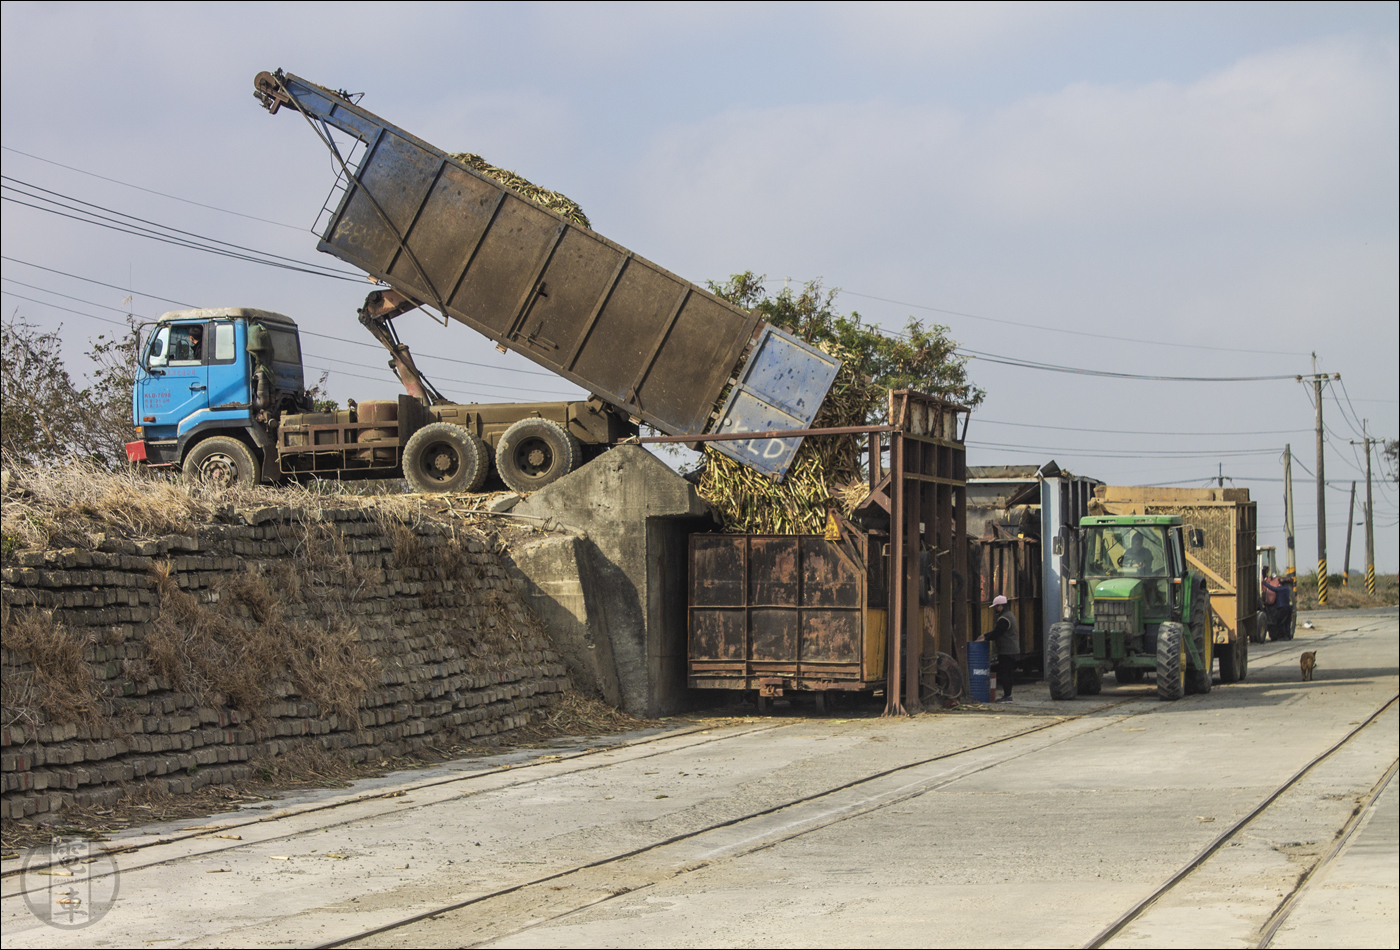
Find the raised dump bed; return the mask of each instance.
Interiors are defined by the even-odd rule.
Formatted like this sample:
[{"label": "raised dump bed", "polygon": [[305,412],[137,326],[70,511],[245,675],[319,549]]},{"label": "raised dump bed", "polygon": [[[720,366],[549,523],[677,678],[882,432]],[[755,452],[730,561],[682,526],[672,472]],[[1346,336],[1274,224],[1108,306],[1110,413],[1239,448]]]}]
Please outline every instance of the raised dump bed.
[{"label": "raised dump bed", "polygon": [[[255,92],[271,113],[285,107],[304,116],[331,146],[331,126],[360,140],[364,150],[352,161],[332,148],[340,167],[339,199],[322,232],[318,248],[361,269],[415,301],[459,321],[667,434],[787,431],[807,428],[821,405],[841,363],[711,293],[456,160],[451,155],[356,105],[348,96],[280,71],[256,76]],[[718,443],[714,448],[753,468],[779,476],[786,472],[800,439]]]}]

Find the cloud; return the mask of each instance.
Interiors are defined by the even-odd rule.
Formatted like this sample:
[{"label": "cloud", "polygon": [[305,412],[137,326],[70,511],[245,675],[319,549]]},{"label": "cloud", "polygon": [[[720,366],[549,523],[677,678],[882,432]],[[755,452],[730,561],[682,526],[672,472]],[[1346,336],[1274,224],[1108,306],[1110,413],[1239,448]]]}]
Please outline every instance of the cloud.
[{"label": "cloud", "polygon": [[[736,110],[664,131],[638,165],[646,205],[660,216],[679,212],[699,221],[750,221],[760,229],[859,235],[861,229],[901,221],[954,218],[979,230],[1016,231],[1048,227],[1106,229],[1219,222],[1246,215],[1255,224],[1346,213],[1393,219],[1396,119],[1394,49],[1382,54],[1353,42],[1333,41],[1251,57],[1191,84],[1157,82],[1135,86],[1074,84],[1053,93],[1029,97],[980,117],[943,107],[879,101]],[[1387,195],[1376,195],[1377,182],[1389,182]]]},{"label": "cloud", "polygon": [[1080,4],[927,2],[867,2],[856,4],[833,4],[822,9],[831,30],[861,55],[885,57],[931,57],[941,60],[962,60],[991,49],[1017,45],[1034,38],[1043,38],[1044,29],[1072,18]]}]

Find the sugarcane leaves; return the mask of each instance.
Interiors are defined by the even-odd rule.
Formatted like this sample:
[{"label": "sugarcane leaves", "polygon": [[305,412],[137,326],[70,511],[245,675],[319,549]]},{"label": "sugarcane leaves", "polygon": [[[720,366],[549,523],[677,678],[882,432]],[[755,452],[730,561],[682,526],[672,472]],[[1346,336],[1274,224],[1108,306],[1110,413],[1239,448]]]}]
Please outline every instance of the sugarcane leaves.
[{"label": "sugarcane leaves", "polygon": [[[711,291],[739,306],[758,309],[765,319],[844,361],[812,426],[816,428],[884,423],[889,388],[910,388],[944,396],[969,405],[980,403],[985,393],[968,382],[963,359],[957,356],[946,326],[925,326],[911,318],[901,335],[888,335],[879,328],[865,324],[859,314],[839,315],[831,308],[837,292],[824,290],[817,280],[772,296],[764,289],[763,277],[750,272],[734,275],[726,283],[709,282]],[[770,534],[822,533],[829,506],[849,513],[865,496],[864,441],[862,437],[828,437],[806,439],[781,484],[708,448],[697,490],[718,509],[726,530]]]},{"label": "sugarcane leaves", "polygon": [[956,342],[948,338],[949,327],[935,324],[926,326],[911,315],[901,331],[890,332],[866,323],[857,311],[843,316],[832,308],[839,291],[824,289],[819,280],[810,281],[795,290],[789,286],[771,296],[764,287],[765,278],[748,271],[721,282],[709,282],[710,291],[744,308],[757,308],[767,321],[851,363],[853,370],[873,383],[865,413],[845,424],[882,421],[885,403],[884,390],[908,388],[943,396],[973,407],[981,403],[986,392],[968,382],[965,358],[955,354]]}]

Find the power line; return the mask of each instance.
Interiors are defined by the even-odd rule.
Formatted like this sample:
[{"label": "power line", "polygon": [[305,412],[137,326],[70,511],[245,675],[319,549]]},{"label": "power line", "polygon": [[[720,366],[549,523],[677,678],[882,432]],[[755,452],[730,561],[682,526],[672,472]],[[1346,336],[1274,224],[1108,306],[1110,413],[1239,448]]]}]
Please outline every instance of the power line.
[{"label": "power line", "polygon": [[[359,280],[364,276],[317,264],[310,264],[301,260],[255,249],[166,225],[80,199],[6,175],[0,175],[0,179],[14,183],[6,186],[26,197],[112,223],[165,237],[138,225],[148,225],[188,238],[206,241],[226,247],[304,266],[317,268],[329,275],[351,276]],[[92,208],[118,218],[111,218],[85,209]],[[44,194],[34,194],[21,190],[27,188]],[[86,207],[80,208],[62,202],[66,201]],[[128,222],[139,222],[135,225]]]},{"label": "power line", "polygon": [[1115,451],[1092,448],[1083,448],[1032,446],[1013,444],[984,442],[968,440],[965,445],[981,448],[996,448],[1055,453],[1073,456],[1097,458],[1149,459],[1241,457],[1274,454],[1277,450],[1273,448],[1216,451],[1200,450],[1123,450]]},{"label": "power line", "polygon": [[838,288],[833,288],[839,293],[927,311],[1017,327],[1113,341],[1152,345],[1225,352],[1271,355],[1306,355],[1305,353],[1289,351],[1271,351],[1211,346],[1198,344],[1188,344],[1165,341],[1123,337],[1008,320],[891,299]]},{"label": "power line", "polygon": [[1022,368],[1076,375],[1150,381],[1195,382],[1246,382],[1288,380],[1295,380],[1297,374],[1260,376],[1216,377],[1200,377],[1145,375],[1090,369],[1038,362],[994,354],[959,346],[955,349],[984,361]]},{"label": "power line", "polygon": [[[31,208],[79,222],[138,237],[236,259],[323,277],[360,283],[366,281],[366,277],[302,262],[271,253],[248,248],[163,225],[107,209],[102,210],[136,221],[147,223],[170,232],[166,233],[63,204],[55,200],[27,193],[11,185],[3,186],[27,198],[57,206],[48,207],[6,195],[0,195],[0,200]],[[197,242],[206,241],[236,250],[230,250]]]},{"label": "power line", "polygon": [[1137,430],[1110,430],[1098,428],[1049,426],[1032,423],[1017,423],[986,419],[973,416],[973,424],[987,424],[1061,431],[1086,432],[1113,434],[1154,436],[1236,436],[1294,434],[1306,433],[1313,430],[1263,430],[1239,432],[1208,432],[1194,431],[1172,432]]},{"label": "power line", "polygon": [[11,292],[6,290],[0,290],[5,295],[51,307],[51,308],[87,317],[91,319],[127,327],[125,322],[119,321],[56,305],[40,300]]},{"label": "power line", "polygon": [[13,262],[77,280],[95,284],[139,296],[155,300],[160,300],[188,308],[195,308],[199,305],[139,291],[54,269],[5,255],[0,255],[0,259]]},{"label": "power line", "polygon": [[301,231],[307,230],[301,227],[200,202],[137,185],[48,159],[7,146],[0,146],[0,149],[85,175],[165,198],[208,209],[286,228]]}]

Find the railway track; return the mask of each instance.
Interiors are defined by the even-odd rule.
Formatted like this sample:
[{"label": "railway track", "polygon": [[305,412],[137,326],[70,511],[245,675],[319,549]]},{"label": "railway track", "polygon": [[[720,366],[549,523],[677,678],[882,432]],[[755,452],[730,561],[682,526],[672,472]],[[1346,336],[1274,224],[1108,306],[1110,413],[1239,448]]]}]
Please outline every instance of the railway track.
[{"label": "railway track", "polygon": [[[471,917],[504,923],[472,937],[485,943],[545,925],[715,863],[731,860],[942,788],[967,777],[1134,718],[1182,708],[1140,693],[1034,724],[991,739],[866,773],[804,794],[792,796],[586,860],[555,867],[451,900],[415,901],[413,912],[375,915],[373,925],[344,930],[317,946],[392,944],[426,921],[447,920],[466,908],[476,909]],[[440,803],[507,790],[544,793],[553,782],[593,772],[606,782],[607,769],[676,755],[686,762],[707,746],[710,751],[762,732],[777,733],[810,720],[788,719],[757,724],[721,735],[711,735],[704,727],[564,755],[503,770],[481,771],[412,783],[394,790],[295,808],[278,813],[136,844],[125,850],[121,873],[127,886],[145,869],[200,862],[213,856],[283,841],[367,819],[431,810]],[[1272,802],[1369,725],[1396,701],[1394,697],[1364,722],[1302,768],[1173,877],[1086,945],[1103,946],[1240,832]],[[1261,651],[1255,669],[1293,661],[1291,646]],[[1265,945],[1293,905],[1285,899],[1260,945]],[[19,880],[7,880],[6,900],[24,894]],[[241,833],[246,840],[231,841],[208,836]],[[335,922],[344,926],[362,915],[348,913]],[[240,931],[223,931],[223,939],[238,939]],[[528,908],[528,922],[519,923],[522,908]]]},{"label": "railway track", "polygon": [[[1220,850],[1243,835],[1281,797],[1326,761],[1338,753],[1400,700],[1398,693],[1340,739],[1314,757],[1268,794],[1251,810],[1226,829],[1165,881],[1083,945],[1084,950],[1097,950],[1108,945],[1113,939],[1146,914],[1164,898],[1186,883]],[[1316,873],[1335,858],[1357,826],[1360,818],[1385,788],[1400,761],[1392,762],[1381,779],[1374,785],[1363,802],[1356,806],[1326,853],[1306,869],[1260,931],[1254,946],[1266,948]]]}]

